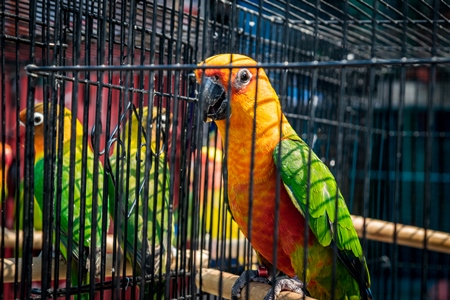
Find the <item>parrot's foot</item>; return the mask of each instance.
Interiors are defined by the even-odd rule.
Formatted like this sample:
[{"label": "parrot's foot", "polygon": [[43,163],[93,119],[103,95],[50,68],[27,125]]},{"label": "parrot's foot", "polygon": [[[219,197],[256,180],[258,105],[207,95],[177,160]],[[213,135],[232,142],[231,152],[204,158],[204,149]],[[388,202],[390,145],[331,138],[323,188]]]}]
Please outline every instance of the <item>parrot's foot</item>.
[{"label": "parrot's foot", "polygon": [[[88,258],[86,261],[86,268],[87,272],[90,272],[91,263],[94,263],[95,265],[95,277],[100,277],[101,267],[101,259],[100,255],[96,255],[94,260],[92,253],[90,253],[88,254]],[[97,253],[101,253],[101,248],[97,248],[96,251]]]},{"label": "parrot's foot", "polygon": [[304,288],[303,282],[299,280],[297,276],[296,275],[293,279],[285,276],[281,276],[283,277],[273,279],[276,280],[271,289],[268,293],[264,298],[264,300],[273,300],[277,298],[281,292],[282,291],[288,291],[296,293],[303,295],[303,286]]},{"label": "parrot's foot", "polygon": [[259,282],[263,283],[270,284],[270,280],[268,279],[267,274],[261,276],[261,275],[259,270],[245,270],[240,276],[232,286],[231,297],[232,300],[236,300],[240,298],[242,289],[244,288],[247,283],[252,282]]},{"label": "parrot's foot", "polygon": [[[58,256],[60,262],[68,263],[67,262],[67,261],[65,257],[60,253]],[[55,251],[53,251],[52,254],[52,258],[55,258],[56,256]]]}]

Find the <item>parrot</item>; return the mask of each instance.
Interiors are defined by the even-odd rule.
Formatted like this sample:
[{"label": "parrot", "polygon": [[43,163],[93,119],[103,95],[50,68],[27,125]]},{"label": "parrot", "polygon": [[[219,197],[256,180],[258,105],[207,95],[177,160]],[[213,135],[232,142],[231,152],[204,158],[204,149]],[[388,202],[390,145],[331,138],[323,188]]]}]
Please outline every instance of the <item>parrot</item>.
[{"label": "parrot", "polygon": [[[56,153],[59,153],[58,149],[62,146],[62,169],[60,173],[62,177],[60,190],[61,194],[61,211],[56,211],[57,190],[58,158],[56,158],[55,165],[54,217],[59,214],[61,219],[60,228],[53,227],[54,231],[59,230],[60,236],[60,249],[61,255],[67,262],[68,254],[72,252],[72,261],[71,286],[78,286],[88,284],[90,280],[90,265],[95,263],[95,276],[100,275],[100,255],[102,234],[107,232],[108,228],[103,228],[102,216],[103,192],[101,185],[103,181],[103,169],[100,163],[98,167],[98,175],[97,179],[99,186],[95,195],[93,190],[94,180],[94,153],[86,143],[87,149],[83,149],[83,126],[80,121],[76,120],[75,136],[72,137],[72,113],[69,109],[56,105],[56,114],[63,113],[64,124],[59,124],[59,116],[56,124],[57,132],[63,130],[63,139],[61,145],[56,144]],[[44,124],[44,103],[35,104],[33,117],[35,158],[34,159],[34,196],[39,208],[43,212],[44,200],[44,159],[45,153]],[[69,205],[70,185],[71,180],[74,184],[73,189],[73,226],[70,230],[73,232],[71,249],[68,249],[69,243]],[[82,199],[83,195],[85,200],[84,238],[81,240],[80,230],[83,225],[81,219]],[[20,112],[19,118],[21,126],[27,126],[27,108]],[[97,214],[93,216],[92,207],[95,200],[97,204]],[[96,240],[96,249],[91,249],[91,240],[94,236]],[[86,163],[83,167],[82,158],[83,151],[87,152]],[[85,190],[81,190],[84,171],[86,177],[84,182]],[[95,233],[90,230],[94,221],[97,227]],[[70,150],[73,137],[75,145],[74,152]],[[81,294],[81,299],[89,299],[89,294]],[[81,263],[82,274],[78,274],[78,267]],[[71,176],[70,168],[74,168],[73,178]],[[78,253],[80,243],[82,247],[82,253]],[[74,157],[74,163],[71,167],[71,157]],[[49,106],[49,111],[53,107]]]},{"label": "parrot", "polygon": [[[273,284],[265,299],[277,298],[281,290],[288,290],[320,299],[372,299],[369,272],[362,248],[344,199],[330,170],[297,134],[283,113],[279,99],[264,70],[250,57],[238,54],[218,54],[200,62],[195,72],[197,80],[201,85],[200,100],[203,105],[202,117],[205,122],[215,122],[223,140],[223,145],[228,145],[227,154],[228,206],[234,219],[245,236],[250,237],[252,246],[257,253],[260,266],[257,270],[246,270],[232,286],[232,298],[239,298],[243,287],[250,281],[258,281]],[[275,213],[278,200],[278,239],[275,240]],[[249,196],[252,202],[251,219],[252,225],[249,229]],[[276,246],[276,272],[273,267],[273,254]]]},{"label": "parrot", "polygon": [[[11,165],[13,160],[13,156],[11,147],[7,144],[4,144],[0,143],[0,196],[1,200],[4,194],[4,199],[7,199],[8,195],[7,182],[7,176],[9,168]],[[2,162],[3,156],[4,154],[5,162],[4,165]]]},{"label": "parrot", "polygon": [[[138,274],[143,270],[146,275],[157,274],[161,269],[164,275],[167,259],[169,228],[168,224],[170,180],[169,169],[165,157],[167,146],[163,144],[165,140],[164,135],[171,121],[166,119],[166,111],[163,107],[159,113],[156,105],[152,110],[152,123],[149,127],[151,131],[151,149],[147,152],[146,141],[147,120],[149,107],[144,107],[139,115],[133,107],[131,116],[124,125],[124,137],[121,143],[123,151],[116,151],[108,158],[112,174],[116,174],[117,167],[126,179],[114,181],[116,185],[120,182],[121,188],[121,203],[123,207],[118,210],[124,214],[114,223],[120,230],[119,240],[127,258]],[[147,162],[150,163],[150,172],[148,178],[147,212],[144,213],[144,202],[145,171]],[[144,293],[146,299],[152,294],[151,284],[145,284]],[[114,220],[114,203],[110,203],[109,207],[110,215]],[[144,222],[147,226],[147,233],[145,241],[143,236]],[[142,258],[142,250],[145,244],[145,256]],[[139,133],[141,136],[140,144],[138,144]],[[131,134],[128,133],[131,125]],[[159,141],[156,140],[159,133]],[[139,183],[137,177],[139,173]],[[125,225],[127,226],[125,234]],[[128,193],[124,192],[128,189]]]}]

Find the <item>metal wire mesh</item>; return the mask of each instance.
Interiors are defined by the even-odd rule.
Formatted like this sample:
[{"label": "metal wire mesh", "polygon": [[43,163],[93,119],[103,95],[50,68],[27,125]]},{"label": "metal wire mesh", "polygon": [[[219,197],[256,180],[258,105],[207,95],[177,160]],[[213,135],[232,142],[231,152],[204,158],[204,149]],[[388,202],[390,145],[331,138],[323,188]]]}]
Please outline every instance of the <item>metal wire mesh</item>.
[{"label": "metal wire mesh", "polygon": [[[405,224],[423,229],[424,235],[416,244],[406,244],[400,232],[382,240],[382,231],[371,232],[369,226],[359,232],[372,280],[372,292],[375,299],[446,299],[450,293],[450,258],[446,240],[441,241],[443,251],[430,251],[432,230],[450,233],[449,211],[450,151],[449,102],[446,94],[450,89],[450,4],[446,1],[240,1],[82,1],[54,0],[16,1],[2,0],[1,13],[1,143],[11,145],[14,162],[4,150],[0,158],[2,168],[1,293],[4,298],[36,298],[81,296],[84,292],[99,298],[208,298],[213,296],[197,287],[194,279],[202,268],[214,268],[239,275],[244,269],[256,267],[256,257],[249,244],[229,215],[225,203],[227,178],[220,175],[227,164],[221,159],[226,150],[214,124],[204,125],[196,91],[200,90],[192,73],[197,63],[212,55],[222,53],[242,53],[260,61],[280,99],[283,110],[296,131],[333,173],[352,215],[390,222],[397,233]],[[62,202],[73,208],[76,192],[63,193],[64,188],[75,191],[78,183],[74,147],[63,161],[64,128],[75,137],[75,118],[83,124],[81,136],[81,190],[92,183],[94,216],[102,215],[101,223],[91,219],[93,229],[102,228],[100,236],[90,239],[89,253],[100,260],[99,276],[94,276],[94,265],[90,266],[91,283],[81,288],[69,281],[74,256],[60,254]],[[33,127],[35,103],[45,103],[43,137]],[[35,145],[41,137],[44,144],[43,172],[35,167]],[[134,227],[135,234],[150,242],[140,249],[138,239],[124,246]],[[152,254],[148,269],[138,266],[138,255],[145,257],[147,250]],[[72,124],[63,123],[62,106],[73,112]],[[27,108],[26,131],[19,123],[20,113]],[[69,241],[78,233],[70,223],[67,229]],[[43,206],[37,205],[35,191],[42,191]],[[219,298],[228,293],[222,284],[217,284]],[[42,212],[42,226],[37,228],[39,208]],[[143,217],[142,225],[137,226],[130,220]],[[134,139],[141,151],[131,150]],[[38,185],[38,176],[43,176],[43,186]],[[80,220],[90,212],[82,209]],[[129,162],[136,163],[134,175]],[[154,110],[144,115],[143,107]],[[88,196],[83,195],[80,203],[86,203]]]}]

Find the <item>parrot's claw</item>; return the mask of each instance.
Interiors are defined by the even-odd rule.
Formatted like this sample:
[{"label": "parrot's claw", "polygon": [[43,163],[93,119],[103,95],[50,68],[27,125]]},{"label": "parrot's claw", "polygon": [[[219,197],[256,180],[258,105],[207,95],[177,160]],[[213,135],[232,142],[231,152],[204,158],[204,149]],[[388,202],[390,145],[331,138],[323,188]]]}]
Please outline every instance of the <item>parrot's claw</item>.
[{"label": "parrot's claw", "polygon": [[293,278],[282,276],[282,278],[275,279],[275,283],[274,284],[268,293],[264,298],[264,300],[273,300],[277,298],[281,292],[282,291],[288,291],[296,293],[303,295],[303,286],[304,288],[303,282],[299,280],[297,276]]},{"label": "parrot's claw", "polygon": [[231,298],[232,300],[236,300],[240,298],[241,296],[241,292],[242,290],[248,282],[259,282],[263,283],[270,284],[270,280],[266,277],[261,277],[259,276],[259,272],[256,270],[245,270],[240,276],[233,285],[232,287],[231,294]]}]

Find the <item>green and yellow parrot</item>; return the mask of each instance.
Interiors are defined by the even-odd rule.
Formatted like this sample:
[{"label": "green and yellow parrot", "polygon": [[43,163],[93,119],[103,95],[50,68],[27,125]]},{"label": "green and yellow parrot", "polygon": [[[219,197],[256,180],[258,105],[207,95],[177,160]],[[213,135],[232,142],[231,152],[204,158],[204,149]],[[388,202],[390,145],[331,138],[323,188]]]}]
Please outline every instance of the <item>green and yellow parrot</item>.
[{"label": "green and yellow parrot", "polygon": [[[109,159],[112,175],[118,174],[116,182],[116,188],[121,198],[119,210],[120,216],[115,216],[114,209],[114,203],[110,203],[110,213],[114,219],[116,228],[120,228],[119,240],[127,258],[137,272],[136,276],[140,276],[142,271],[147,275],[158,274],[160,270],[165,274],[168,247],[169,229],[168,215],[169,211],[169,192],[170,178],[168,165],[164,155],[166,148],[164,134],[169,126],[171,120],[166,120],[166,112],[163,108],[159,113],[157,107],[153,107],[152,114],[152,122],[149,127],[151,131],[150,138],[150,150],[146,147],[148,112],[148,107],[144,107],[141,113],[132,109],[132,114],[122,129],[125,134],[119,150],[112,154]],[[151,291],[151,287],[156,285],[146,284],[144,294],[146,298],[158,291]],[[145,176],[146,164],[149,164],[149,169],[148,177]],[[144,195],[146,187],[148,190],[145,198]],[[145,211],[144,203],[148,207]],[[144,224],[146,229],[144,237]],[[140,144],[138,139],[140,134]]]},{"label": "green and yellow parrot", "polygon": [[[232,297],[240,297],[240,291],[245,286],[247,274],[254,281],[270,282],[278,274],[272,274],[273,252],[276,246],[276,268],[287,275],[289,279],[277,279],[267,299],[285,289],[301,293],[304,289],[315,299],[371,299],[369,272],[358,237],[344,199],[331,172],[296,133],[282,112],[278,96],[272,87],[266,74],[252,58],[236,54],[224,54],[210,57],[198,66],[221,66],[225,68],[196,69],[196,78],[202,85],[203,116],[205,121],[214,121],[223,138],[223,144],[228,146],[227,154],[228,170],[228,203],[234,219],[247,237],[251,234],[251,244],[259,255],[260,263],[269,273],[263,272],[264,268],[242,275],[232,289]],[[274,239],[276,204],[278,200],[278,240]],[[249,201],[252,201],[251,225],[249,229]],[[333,273],[333,262],[336,267]]]},{"label": "green and yellow parrot", "polygon": [[[56,112],[64,114],[64,120],[62,125],[57,120],[57,136],[59,130],[63,129],[63,139],[61,145],[56,144],[55,179],[55,188],[53,196],[54,202],[54,215],[55,221],[57,213],[60,217],[60,225],[53,224],[54,231],[59,230],[60,236],[60,251],[62,256],[66,261],[71,251],[72,257],[72,263],[71,286],[77,286],[88,284],[90,280],[90,265],[95,264],[95,276],[100,274],[100,254],[102,234],[106,234],[108,228],[102,228],[103,178],[103,167],[98,163],[98,177],[94,179],[94,154],[87,143],[83,147],[83,128],[81,123],[76,119],[75,135],[72,137],[72,115],[69,109],[57,107]],[[34,169],[34,196],[39,208],[43,211],[44,202],[44,151],[45,147],[44,134],[44,103],[35,104],[33,117],[34,133],[35,160]],[[20,114],[20,124],[26,127],[29,123],[26,118],[27,113],[25,108]],[[73,215],[69,216],[69,198],[73,196]],[[57,207],[58,191],[61,199],[61,211],[56,211]],[[68,249],[69,239],[69,229],[72,233],[72,242],[71,249]],[[59,146],[62,146],[62,162],[58,161]],[[97,206],[97,214],[93,215],[92,210],[95,202]],[[59,173],[61,177],[61,186],[58,188],[57,179]],[[86,163],[82,163],[83,151],[86,151]],[[95,249],[91,249],[91,241],[95,237]],[[83,206],[85,217],[83,221],[80,216]],[[98,181],[98,188],[94,191],[94,180]],[[69,220],[73,220],[73,226],[69,228]],[[91,229],[94,222],[96,227],[93,233]],[[89,298],[87,294],[81,294],[82,298]],[[80,263],[81,267],[81,274],[77,271]],[[75,150],[71,152],[72,142]],[[59,164],[63,166],[58,173]],[[79,231],[84,228],[84,235]],[[78,252],[81,244],[82,253]],[[72,182],[74,189],[70,190]]]}]

